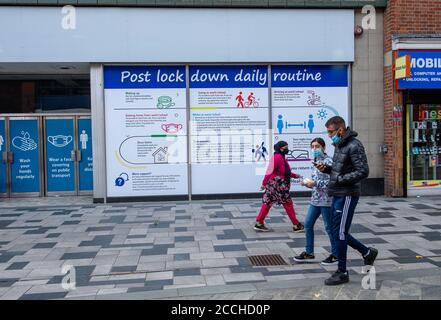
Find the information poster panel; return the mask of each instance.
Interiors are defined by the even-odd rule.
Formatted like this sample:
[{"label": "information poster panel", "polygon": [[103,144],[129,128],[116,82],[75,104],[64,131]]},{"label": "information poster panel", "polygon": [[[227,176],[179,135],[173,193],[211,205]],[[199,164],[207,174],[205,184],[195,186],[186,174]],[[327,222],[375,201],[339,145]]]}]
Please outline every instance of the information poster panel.
[{"label": "information poster panel", "polygon": [[78,119],[77,125],[78,131],[77,142],[78,140],[78,148],[81,154],[81,159],[79,162],[79,191],[93,191],[93,163],[92,146],[91,123],[91,119]]},{"label": "information poster panel", "polygon": [[186,79],[185,66],[105,66],[104,72],[107,168],[107,195],[111,197],[132,196],[180,195],[188,195],[187,152]]},{"label": "information poster panel", "polygon": [[5,194],[7,191],[6,187],[7,182],[6,177],[7,172],[7,168],[6,164],[3,160],[3,153],[7,151],[6,148],[5,121],[4,119],[0,119],[0,194]]},{"label": "information poster panel", "polygon": [[191,144],[192,172],[192,194],[220,194],[258,192],[271,149],[269,145],[269,131],[268,66],[191,66],[190,70]]},{"label": "information poster panel", "polygon": [[[312,159],[310,143],[313,138],[320,137],[326,141],[328,155],[333,156],[333,148],[332,143],[328,136],[325,124],[328,119],[334,116],[341,116],[348,122],[349,109],[348,70],[346,65],[284,65],[272,67],[272,118],[274,143],[283,140],[289,143],[289,152],[287,158],[294,172],[307,177],[311,177],[311,163]],[[306,191],[299,184],[293,184],[292,191]]]},{"label": "information poster panel", "polygon": [[75,192],[75,164],[71,157],[71,153],[74,149],[74,123],[73,119],[45,119],[45,126],[46,160],[46,170],[47,192]]},{"label": "information poster panel", "polygon": [[11,166],[11,193],[21,193],[40,192],[40,174],[39,151],[39,143],[38,120],[10,120],[10,140],[11,151],[13,154],[13,162]]}]

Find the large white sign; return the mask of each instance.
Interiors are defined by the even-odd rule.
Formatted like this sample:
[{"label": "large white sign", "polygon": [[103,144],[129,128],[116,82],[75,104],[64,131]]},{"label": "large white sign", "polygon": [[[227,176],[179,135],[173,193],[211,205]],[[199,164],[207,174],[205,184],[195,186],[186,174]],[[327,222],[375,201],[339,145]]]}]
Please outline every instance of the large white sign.
[{"label": "large white sign", "polygon": [[106,115],[107,197],[131,196],[188,195],[187,132],[185,67],[145,67],[135,66],[131,67],[109,66],[104,68],[105,105]]},{"label": "large white sign", "polygon": [[[348,122],[349,95],[348,86],[348,70],[346,65],[286,65],[286,66],[272,66],[272,118],[274,143],[282,140],[289,143],[289,153],[286,157],[290,163],[292,171],[307,177],[311,177],[311,165],[312,159],[310,143],[316,137],[322,138],[326,141],[328,155],[333,156],[333,148],[327,134],[325,124],[328,119],[334,116],[341,116]],[[307,191],[298,184],[293,184],[291,191]]]},{"label": "large white sign", "polygon": [[269,145],[269,109],[268,86],[268,66],[191,66],[190,71],[191,143],[192,175],[192,194],[211,194],[250,193],[259,191],[264,170],[269,160],[271,149]]},{"label": "large white sign", "polygon": [[[104,68],[106,124],[107,192],[108,197],[166,195],[254,193],[258,192],[273,151],[273,143],[283,140],[289,143],[288,159],[294,172],[307,177],[311,175],[311,157],[310,143],[313,138],[320,137],[326,140],[328,154],[332,156],[333,149],[324,124],[329,118],[338,115],[348,120],[349,97],[348,84],[348,69],[346,65],[273,65],[269,74],[267,66],[190,66],[188,77],[184,66],[174,67],[110,66]],[[307,191],[294,182],[293,191]],[[188,177],[188,158],[191,162],[191,177]],[[269,98],[269,85],[271,81],[271,102]],[[188,190],[189,178],[192,190]],[[188,92],[186,85],[187,78],[189,82]],[[273,110],[270,115],[270,101]],[[190,102],[188,111],[186,101]]]}]

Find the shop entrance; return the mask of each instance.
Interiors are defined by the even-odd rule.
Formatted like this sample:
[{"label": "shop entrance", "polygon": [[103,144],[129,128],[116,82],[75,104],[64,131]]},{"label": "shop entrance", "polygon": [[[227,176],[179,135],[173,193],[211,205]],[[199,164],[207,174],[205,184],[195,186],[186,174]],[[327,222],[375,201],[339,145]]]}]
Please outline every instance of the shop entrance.
[{"label": "shop entrance", "polygon": [[76,115],[72,116],[28,115],[6,115],[0,117],[0,150],[2,157],[0,168],[0,197],[7,197],[69,195],[92,194],[93,188],[91,120],[90,116]]},{"label": "shop entrance", "polygon": [[406,134],[407,138],[407,189],[408,195],[433,194],[439,194],[441,191],[441,90],[409,90],[405,95],[406,100],[407,118]]},{"label": "shop entrance", "polygon": [[3,63],[0,67],[0,129],[0,197],[20,197],[91,194],[93,189],[92,182],[92,144],[90,110],[90,84],[88,64],[68,64],[64,65],[50,64],[18,64],[14,65]]}]

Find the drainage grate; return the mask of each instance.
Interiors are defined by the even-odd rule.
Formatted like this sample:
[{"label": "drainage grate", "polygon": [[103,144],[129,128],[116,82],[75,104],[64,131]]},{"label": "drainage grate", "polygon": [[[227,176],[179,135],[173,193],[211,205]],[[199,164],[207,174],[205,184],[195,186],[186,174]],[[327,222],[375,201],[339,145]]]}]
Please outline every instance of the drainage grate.
[{"label": "drainage grate", "polygon": [[283,265],[287,265],[287,264],[283,258],[279,255],[259,255],[255,256],[250,256],[248,257],[253,266],[266,266]]}]

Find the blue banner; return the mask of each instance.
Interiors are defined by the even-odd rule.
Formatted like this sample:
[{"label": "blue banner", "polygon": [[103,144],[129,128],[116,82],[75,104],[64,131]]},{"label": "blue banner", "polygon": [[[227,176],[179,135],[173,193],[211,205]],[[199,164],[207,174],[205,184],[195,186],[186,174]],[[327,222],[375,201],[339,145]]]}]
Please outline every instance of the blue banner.
[{"label": "blue banner", "polygon": [[71,151],[74,150],[74,134],[73,119],[47,119],[45,123],[46,133],[45,139],[46,145],[46,157],[47,179],[47,192],[64,192],[75,191],[75,169],[74,162],[71,158]]},{"label": "blue banner", "polygon": [[267,66],[190,66],[190,88],[261,88],[268,87],[268,70]]},{"label": "blue banner", "polygon": [[78,119],[78,148],[81,153],[81,160],[79,163],[79,191],[89,191],[93,190],[93,171],[92,148],[91,123],[91,119]]},{"label": "blue banner", "polygon": [[410,70],[411,74],[409,78],[402,79],[398,80],[398,87],[401,89],[437,89],[441,88],[441,51],[399,51],[398,56],[410,55],[411,59],[411,63]]},{"label": "blue banner", "polygon": [[348,87],[348,69],[346,65],[274,65],[272,68],[272,87]]},{"label": "blue banner", "polygon": [[5,125],[5,120],[1,119],[0,120],[0,193],[6,193],[6,182],[7,184],[6,177],[6,164],[3,160],[3,152],[6,152],[6,146]]},{"label": "blue banner", "polygon": [[186,79],[185,66],[104,66],[104,89],[111,89],[148,88],[186,88]]},{"label": "blue banner", "polygon": [[11,166],[11,183],[12,185],[11,192],[15,193],[36,192],[40,192],[39,145],[38,146],[39,137],[37,120],[10,120],[10,144],[11,152],[13,152],[13,162]]}]

